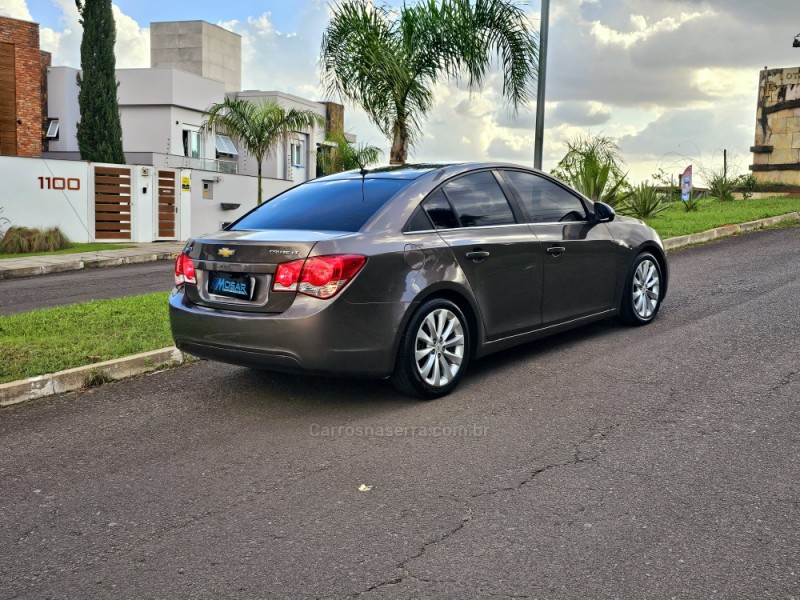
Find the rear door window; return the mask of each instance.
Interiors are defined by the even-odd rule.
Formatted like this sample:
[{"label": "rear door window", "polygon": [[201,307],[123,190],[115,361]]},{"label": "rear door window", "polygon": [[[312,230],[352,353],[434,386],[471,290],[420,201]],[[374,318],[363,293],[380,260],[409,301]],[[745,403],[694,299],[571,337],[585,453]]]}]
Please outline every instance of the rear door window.
[{"label": "rear door window", "polygon": [[394,195],[413,181],[409,179],[358,179],[325,180],[299,185],[268,201],[233,224],[230,230],[255,230],[284,229],[353,232],[360,230],[373,215]]},{"label": "rear door window", "polygon": [[463,227],[474,227],[513,224],[516,222],[511,208],[500,186],[492,173],[488,171],[483,171],[458,178],[444,185],[442,189],[453,208],[459,223]]},{"label": "rear door window", "polygon": [[423,202],[422,206],[436,229],[450,229],[459,227],[459,224],[450,204],[442,191],[438,190]]},{"label": "rear door window", "polygon": [[519,171],[503,170],[503,175],[511,185],[534,223],[553,222],[573,222],[586,220],[585,208],[580,198],[550,180],[535,174]]}]

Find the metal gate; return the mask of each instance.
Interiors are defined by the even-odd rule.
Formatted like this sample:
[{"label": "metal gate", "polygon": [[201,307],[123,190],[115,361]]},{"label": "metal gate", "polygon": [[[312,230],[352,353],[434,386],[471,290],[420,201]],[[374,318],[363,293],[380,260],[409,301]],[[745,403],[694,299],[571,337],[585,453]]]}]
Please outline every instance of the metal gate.
[{"label": "metal gate", "polygon": [[178,209],[177,198],[177,177],[175,171],[163,170],[159,170],[157,175],[158,177],[157,194],[157,237],[160,239],[177,239],[176,214]]},{"label": "metal gate", "polygon": [[95,166],[94,177],[95,221],[95,240],[131,240],[132,231],[131,226],[131,168]]}]

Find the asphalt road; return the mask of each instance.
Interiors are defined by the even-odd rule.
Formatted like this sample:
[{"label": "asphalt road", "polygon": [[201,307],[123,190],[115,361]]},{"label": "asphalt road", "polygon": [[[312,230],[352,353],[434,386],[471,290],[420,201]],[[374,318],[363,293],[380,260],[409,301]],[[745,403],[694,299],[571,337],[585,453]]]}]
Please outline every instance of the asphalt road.
[{"label": "asphalt road", "polygon": [[173,261],[159,261],[154,262],[114,267],[90,269],[14,279],[0,281],[0,315],[15,314],[32,310],[94,300],[138,295],[153,292],[170,290],[173,286]]},{"label": "asphalt road", "polygon": [[[478,362],[455,394],[426,404],[402,398],[384,382],[313,379],[264,373],[206,362],[0,411],[0,598],[282,598],[306,597],[425,598],[797,598],[800,591],[800,318],[800,237],[797,229],[761,232],[671,254],[671,291],[656,322],[641,329],[604,322]],[[434,427],[462,427],[475,436],[435,435]],[[406,427],[405,435],[379,436],[380,427]]]}]

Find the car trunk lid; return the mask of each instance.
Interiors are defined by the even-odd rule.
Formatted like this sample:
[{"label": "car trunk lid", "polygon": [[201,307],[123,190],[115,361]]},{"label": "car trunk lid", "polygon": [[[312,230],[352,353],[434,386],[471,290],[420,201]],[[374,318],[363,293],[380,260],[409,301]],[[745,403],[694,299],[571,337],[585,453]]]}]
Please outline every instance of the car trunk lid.
[{"label": "car trunk lid", "polygon": [[272,293],[271,286],[278,264],[307,258],[318,242],[348,235],[348,232],[328,232],[297,230],[262,230],[258,231],[227,231],[208,236],[199,237],[191,242],[186,251],[193,261],[197,274],[197,286],[186,285],[186,292],[190,301],[196,304],[223,310],[232,310],[248,312],[282,312],[290,306],[296,294],[292,292]]}]

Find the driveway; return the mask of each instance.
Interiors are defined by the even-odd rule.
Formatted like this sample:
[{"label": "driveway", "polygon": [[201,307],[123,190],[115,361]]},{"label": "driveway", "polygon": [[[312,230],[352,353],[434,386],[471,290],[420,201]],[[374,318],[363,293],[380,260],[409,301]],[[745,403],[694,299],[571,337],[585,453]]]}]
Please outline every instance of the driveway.
[{"label": "driveway", "polygon": [[659,318],[651,326],[635,329],[604,322],[480,361],[452,396],[426,404],[398,396],[386,382],[299,378],[206,362],[0,411],[0,598],[280,598],[284,597],[447,598],[792,598],[800,591],[800,310],[800,237],[796,228],[761,232],[670,254],[673,279]]}]

